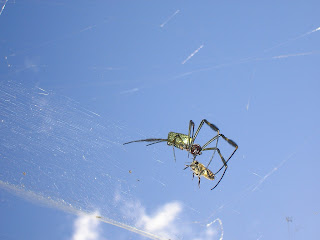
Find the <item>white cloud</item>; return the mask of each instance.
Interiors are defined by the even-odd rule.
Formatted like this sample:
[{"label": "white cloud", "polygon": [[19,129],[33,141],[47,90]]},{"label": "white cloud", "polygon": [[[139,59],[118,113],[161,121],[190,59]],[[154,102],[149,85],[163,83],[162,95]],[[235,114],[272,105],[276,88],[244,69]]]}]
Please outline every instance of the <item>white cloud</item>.
[{"label": "white cloud", "polygon": [[146,231],[155,232],[162,232],[164,231],[175,232],[175,227],[174,222],[177,218],[182,209],[181,203],[177,202],[172,202],[166,204],[162,207],[158,209],[158,210],[153,216],[149,216],[144,213],[141,217],[140,215],[140,220],[138,221],[138,225],[143,226],[143,227]]},{"label": "white cloud", "polygon": [[132,201],[124,200],[120,194],[115,194],[115,202],[123,204],[122,212],[127,219],[131,219],[134,227],[150,233],[155,234],[165,239],[179,239],[183,236],[188,236],[188,239],[199,240],[223,240],[223,228],[222,221],[218,218],[207,224],[205,226],[196,224],[196,222],[191,221],[187,224],[185,221],[181,222],[184,204],[178,201],[169,202],[159,207],[153,213],[148,213],[143,205],[138,201]]},{"label": "white cloud", "polygon": [[99,213],[95,212],[96,213],[89,214],[85,214],[81,215],[75,220],[74,225],[74,232],[72,237],[71,240],[101,240],[99,228],[100,221],[95,217],[99,215]]},{"label": "white cloud", "polygon": [[[218,239],[218,232],[216,228],[212,227],[207,227],[205,231],[203,232],[199,232],[199,235],[195,238],[192,240],[211,240]],[[219,239],[224,239],[222,238],[221,238]]]},{"label": "white cloud", "polygon": [[[137,227],[151,233],[159,235],[163,237],[174,239],[174,236],[183,232],[179,227],[178,222],[177,224],[178,217],[182,210],[182,204],[176,201],[167,203],[157,209],[154,213],[150,214],[147,213],[145,208],[138,201],[134,202],[130,202],[126,201],[124,206],[125,206],[122,210],[124,214],[128,217],[133,219]],[[119,196],[117,198],[119,201]]]}]

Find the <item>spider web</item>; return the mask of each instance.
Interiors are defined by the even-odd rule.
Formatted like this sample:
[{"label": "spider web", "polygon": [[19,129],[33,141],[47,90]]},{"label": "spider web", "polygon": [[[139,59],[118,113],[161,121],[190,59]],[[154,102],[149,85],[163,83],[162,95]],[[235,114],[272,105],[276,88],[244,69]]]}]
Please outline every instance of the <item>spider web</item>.
[{"label": "spider web", "polygon": [[[70,99],[38,87],[27,87],[20,83],[10,81],[1,83],[0,97],[1,129],[3,136],[0,143],[1,162],[0,187],[26,199],[59,209],[69,213],[78,214],[100,211],[94,216],[99,220],[153,239],[180,239],[182,235],[173,229],[158,230],[153,224],[157,224],[155,219],[164,212],[169,211],[163,218],[167,219],[172,212],[181,213],[182,207],[192,209],[191,213],[199,215],[198,211],[189,206],[187,202],[180,201],[168,203],[153,216],[148,216],[138,200],[141,190],[143,195],[152,188],[156,191],[162,191],[168,188],[166,181],[156,174],[159,168],[155,168],[145,163],[142,164],[151,170],[151,175],[140,173],[128,159],[123,143],[124,134],[130,132],[125,126],[121,126],[101,119],[99,115],[84,108],[78,103]],[[222,225],[221,220],[212,226],[213,222],[206,227],[196,224],[193,228],[207,228],[216,235]],[[155,156],[159,155],[156,150],[150,150],[155,162],[164,164]],[[190,222],[185,221],[191,217],[185,216],[184,220],[178,224],[190,226]],[[144,189],[138,186],[141,182],[150,182],[154,184],[150,186],[146,183]],[[141,176],[137,179],[133,176]],[[125,211],[133,211],[129,214]]]},{"label": "spider web", "polygon": [[[75,208],[80,209],[84,206],[90,211],[104,204],[114,205],[110,196],[97,193],[100,192],[108,193],[117,191],[130,191],[130,186],[120,176],[127,172],[124,167],[115,156],[115,151],[119,151],[123,148],[120,140],[121,134],[114,125],[110,123],[106,126],[99,124],[99,115],[82,108],[75,102],[70,99],[56,95],[39,88],[26,88],[16,82],[1,82],[1,130],[3,134],[1,141],[1,175],[2,181],[48,196],[54,199],[63,199],[67,200]],[[108,214],[114,218],[117,214],[109,207]],[[110,169],[115,169],[117,174],[112,173]],[[104,169],[107,163],[111,168]],[[64,198],[68,192],[68,199]],[[90,187],[93,191],[87,192]]]}]

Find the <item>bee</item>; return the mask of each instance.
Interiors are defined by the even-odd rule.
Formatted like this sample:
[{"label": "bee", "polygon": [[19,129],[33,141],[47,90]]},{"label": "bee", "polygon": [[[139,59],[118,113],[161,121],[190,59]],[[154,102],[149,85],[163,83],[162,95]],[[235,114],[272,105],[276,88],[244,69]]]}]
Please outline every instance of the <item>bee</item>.
[{"label": "bee", "polygon": [[194,159],[192,163],[189,165],[185,165],[186,167],[185,166],[184,170],[190,167],[193,172],[193,176],[192,180],[194,177],[194,175],[198,176],[199,182],[198,180],[198,185],[200,189],[200,180],[201,176],[209,180],[215,180],[215,174],[201,163]]}]

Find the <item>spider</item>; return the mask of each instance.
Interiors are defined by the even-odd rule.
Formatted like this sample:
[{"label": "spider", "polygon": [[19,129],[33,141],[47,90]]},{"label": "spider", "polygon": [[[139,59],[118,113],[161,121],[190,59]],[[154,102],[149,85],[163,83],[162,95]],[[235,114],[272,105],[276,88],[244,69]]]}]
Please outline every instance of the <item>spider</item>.
[{"label": "spider", "polygon": [[[129,144],[135,142],[153,142],[146,146],[162,142],[167,142],[167,146],[168,145],[173,147],[174,160],[176,161],[174,147],[187,151],[193,155],[193,162],[189,165],[185,165],[192,168],[193,173],[199,176],[199,186],[200,184],[200,177],[203,176],[208,179],[213,180],[215,175],[220,172],[224,167],[225,169],[221,177],[216,186],[211,189],[212,190],[219,184],[223,177],[227,169],[227,164],[238,148],[238,146],[233,140],[229,139],[222,134],[220,134],[220,130],[213,124],[209,122],[205,119],[203,119],[200,124],[195,133],[194,132],[194,123],[191,119],[189,123],[188,135],[180,133],[172,132],[168,132],[168,139],[153,138],[131,141],[123,144]],[[205,122],[212,130],[218,133],[206,143],[202,147],[198,144],[194,143],[196,138],[202,127]],[[221,137],[231,145],[235,148],[229,158],[226,161],[217,147],[219,137]],[[213,158],[215,151],[217,151],[224,165],[214,174],[208,168]],[[213,154],[209,162],[206,167],[202,164],[195,160],[197,156],[202,154],[202,151],[213,150]],[[217,139],[215,147],[207,148],[207,146]],[[210,176],[212,178],[207,178]]]}]

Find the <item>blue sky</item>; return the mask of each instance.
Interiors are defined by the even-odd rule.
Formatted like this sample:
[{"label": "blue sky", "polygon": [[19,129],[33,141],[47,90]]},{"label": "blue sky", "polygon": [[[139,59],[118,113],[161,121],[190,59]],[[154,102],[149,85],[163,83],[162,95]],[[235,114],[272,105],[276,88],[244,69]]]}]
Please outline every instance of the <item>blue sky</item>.
[{"label": "blue sky", "polygon": [[[318,146],[320,142],[319,133],[319,58],[320,22],[318,1],[200,1],[124,1],[0,0],[0,132],[0,239],[145,239],[141,234],[145,234],[154,239],[315,239],[319,235],[320,211]],[[152,137],[166,138],[169,131],[187,133],[191,118],[197,126],[203,118],[214,123],[223,134],[236,142],[240,147],[228,164],[228,171],[218,187],[210,192],[215,183],[203,178],[199,189],[190,169],[182,170],[191,160],[185,151],[176,150],[177,161],[174,162],[172,150],[164,142],[147,147],[142,142],[123,146],[124,142]],[[202,145],[216,134],[207,126],[203,126],[196,141]],[[225,158],[233,151],[223,140],[218,141]],[[213,172],[221,167],[221,161],[216,154],[209,167]],[[209,163],[210,153],[197,157],[200,162]]]}]

